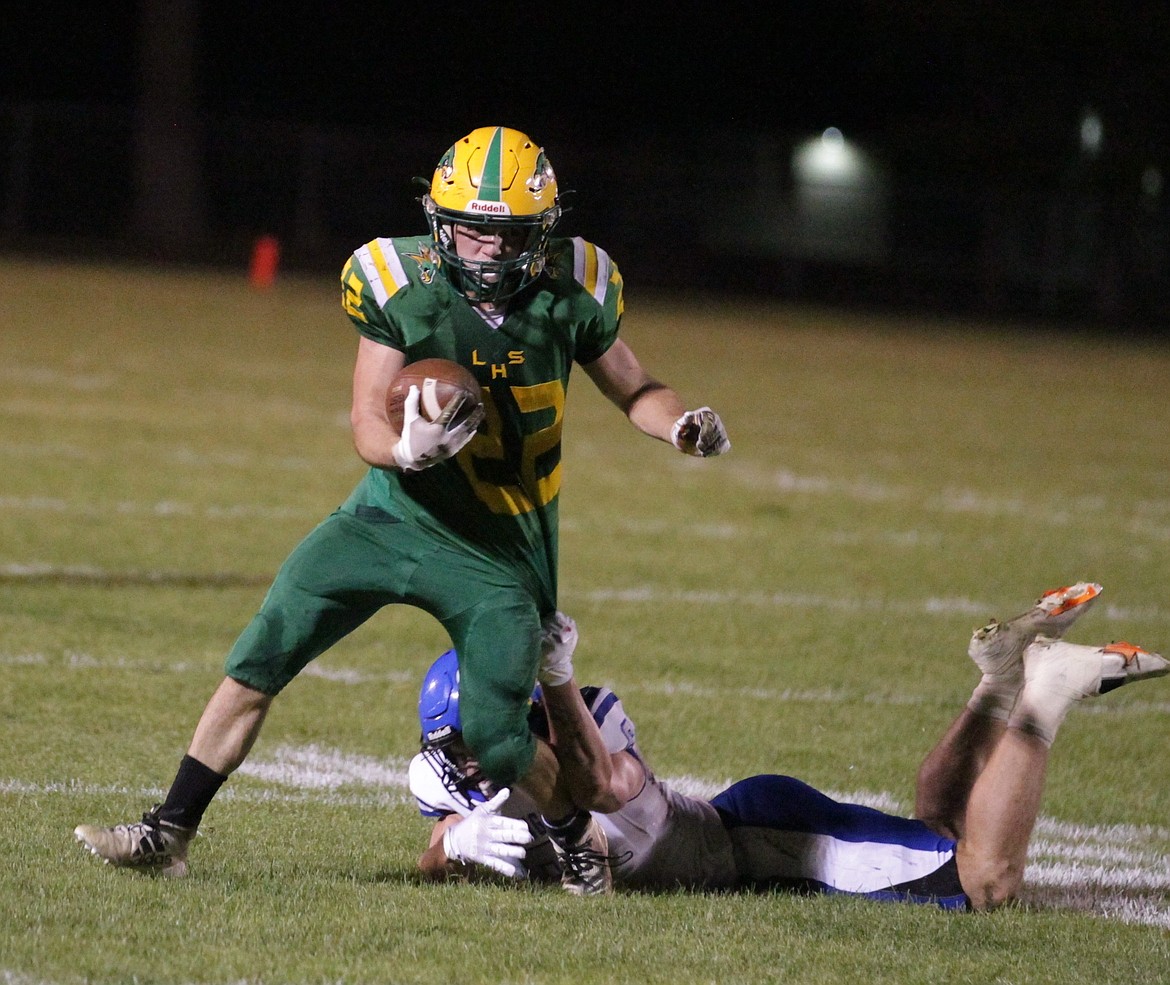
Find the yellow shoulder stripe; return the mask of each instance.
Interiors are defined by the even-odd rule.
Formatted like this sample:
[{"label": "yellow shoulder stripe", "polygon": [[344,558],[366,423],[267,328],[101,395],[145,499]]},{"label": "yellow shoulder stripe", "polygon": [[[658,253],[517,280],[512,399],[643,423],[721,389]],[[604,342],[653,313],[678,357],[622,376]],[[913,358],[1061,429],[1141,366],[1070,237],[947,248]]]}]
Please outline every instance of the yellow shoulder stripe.
[{"label": "yellow shoulder stripe", "polygon": [[574,277],[594,298],[599,304],[603,304],[607,287],[610,277],[610,259],[605,251],[579,237],[574,237],[572,241],[574,254]]}]

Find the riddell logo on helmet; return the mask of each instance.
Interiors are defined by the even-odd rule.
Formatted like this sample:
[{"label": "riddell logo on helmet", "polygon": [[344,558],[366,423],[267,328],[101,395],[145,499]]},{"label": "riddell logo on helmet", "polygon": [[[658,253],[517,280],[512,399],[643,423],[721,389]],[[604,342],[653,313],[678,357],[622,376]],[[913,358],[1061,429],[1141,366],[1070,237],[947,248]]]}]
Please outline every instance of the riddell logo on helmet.
[{"label": "riddell logo on helmet", "polygon": [[477,200],[473,200],[467,205],[467,212],[477,213],[503,215],[511,215],[511,210],[506,202],[494,202]]}]

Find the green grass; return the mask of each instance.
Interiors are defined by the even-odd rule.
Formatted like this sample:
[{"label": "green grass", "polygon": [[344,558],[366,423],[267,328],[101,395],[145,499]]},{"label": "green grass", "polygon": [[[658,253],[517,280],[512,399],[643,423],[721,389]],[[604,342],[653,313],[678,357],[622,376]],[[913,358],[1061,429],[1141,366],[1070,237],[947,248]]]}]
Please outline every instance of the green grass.
[{"label": "green grass", "polygon": [[[446,642],[438,625],[411,609],[387,610],[320,659],[275,705],[252,757],[209,811],[186,881],[169,882],[102,867],[71,840],[77,822],[129,820],[164,793],[229,648],[286,553],[362,474],[348,437],[348,385],[355,345],[331,280],[284,280],[269,294],[251,292],[241,276],[7,262],[0,266],[0,963],[2,983],[647,982],[1163,982],[1170,957],[1170,765],[1166,682],[1131,687],[1071,713],[1056,747],[1025,903],[985,917],[835,898],[673,894],[578,900],[553,889],[420,885],[412,870],[428,831],[395,776],[415,749],[417,677]],[[915,767],[974,683],[965,640],[987,617],[1014,615],[1042,589],[1086,577],[1103,582],[1107,595],[1071,636],[1088,643],[1123,637],[1164,652],[1170,645],[1170,400],[1170,351],[1151,343],[1060,331],[835,314],[729,301],[671,302],[641,296],[632,286],[623,334],[650,368],[695,404],[710,403],[725,415],[735,446],[730,457],[705,463],[687,459],[636,434],[579,374],[568,397],[560,602],[581,624],[578,676],[618,690],[659,773],[711,786],[761,770],[792,773],[832,791],[910,805]],[[298,756],[316,756],[317,771],[280,783],[260,770]],[[372,771],[315,782],[348,764]]]}]

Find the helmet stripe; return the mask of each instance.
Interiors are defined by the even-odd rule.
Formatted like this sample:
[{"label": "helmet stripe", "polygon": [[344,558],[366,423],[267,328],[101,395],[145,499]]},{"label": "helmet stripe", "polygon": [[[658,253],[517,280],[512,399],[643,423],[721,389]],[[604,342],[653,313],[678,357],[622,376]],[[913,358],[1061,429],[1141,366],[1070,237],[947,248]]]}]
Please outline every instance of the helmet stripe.
[{"label": "helmet stripe", "polygon": [[503,127],[496,127],[486,149],[483,168],[481,173],[478,191],[478,196],[481,201],[502,201],[501,175],[502,169]]}]

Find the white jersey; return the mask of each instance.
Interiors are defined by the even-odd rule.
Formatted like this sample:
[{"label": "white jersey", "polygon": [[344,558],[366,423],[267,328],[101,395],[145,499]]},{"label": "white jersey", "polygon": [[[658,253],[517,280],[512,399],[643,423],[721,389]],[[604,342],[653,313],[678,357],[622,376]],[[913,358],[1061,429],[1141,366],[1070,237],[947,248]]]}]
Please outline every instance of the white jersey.
[{"label": "white jersey", "polygon": [[[616,884],[639,889],[764,887],[785,886],[804,891],[849,893],[880,899],[928,903],[959,909],[968,905],[956,869],[955,842],[930,830],[921,821],[889,815],[860,805],[839,803],[795,778],[770,774],[752,776],[733,784],[710,802],[679,794],[653,775],[637,748],[634,726],[610,689],[586,687],[581,692],[610,753],[632,755],[643,767],[645,782],[638,794],[614,814],[593,813],[607,834],[611,868]],[[491,789],[473,791],[470,801],[447,790],[440,768],[420,754],[410,765],[410,786],[424,815],[436,818],[455,813],[465,816],[491,793]],[[514,790],[503,813],[526,820],[538,838],[525,862],[536,879],[559,878],[554,851],[534,805],[520,790]]]},{"label": "white jersey", "polygon": [[611,753],[627,752],[642,764],[646,779],[640,792],[613,814],[593,813],[607,835],[614,879],[617,883],[640,889],[703,888],[731,888],[738,882],[731,840],[716,809],[709,802],[679,794],[654,776],[637,747],[634,725],[625,713],[620,701],[609,689],[584,689],[583,693]]},{"label": "white jersey", "polygon": [[708,802],[677,793],[648,773],[646,783],[639,794],[614,814],[594,814],[607,834],[615,881],[633,888],[650,889],[668,889],[680,887],[716,889],[734,887],[738,881],[731,840],[717,812]]},{"label": "white jersey", "polygon": [[[638,794],[614,814],[594,814],[607,834],[615,882],[637,888],[674,888],[678,886],[720,888],[735,886],[736,876],[731,841],[717,812],[708,802],[678,794],[653,776],[637,748],[634,725],[626,715],[619,699],[607,688],[582,688],[584,699],[599,728],[606,747],[611,754],[628,753],[644,765],[646,780]],[[487,791],[472,791],[470,802],[449,790],[433,764],[420,754],[409,765],[409,785],[422,814],[437,819],[453,813],[464,816],[491,794]],[[538,839],[530,848],[524,864],[535,878],[548,877],[551,847],[535,805],[522,790],[514,789],[501,814],[527,820]]]}]

